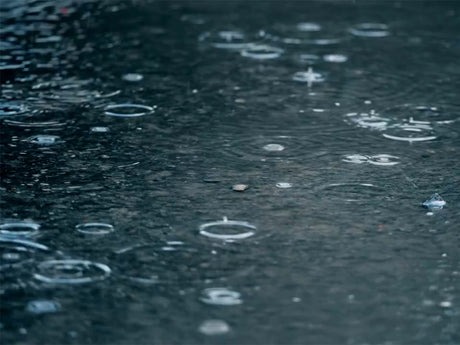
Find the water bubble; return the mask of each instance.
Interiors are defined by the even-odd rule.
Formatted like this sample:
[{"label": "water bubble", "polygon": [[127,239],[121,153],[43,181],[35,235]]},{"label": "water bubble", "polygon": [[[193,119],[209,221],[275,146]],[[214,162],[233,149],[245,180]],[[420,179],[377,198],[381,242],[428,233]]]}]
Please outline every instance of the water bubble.
[{"label": "water bubble", "polygon": [[225,49],[235,50],[239,50],[247,48],[250,44],[246,39],[245,34],[239,31],[229,30],[223,30],[225,31],[211,32],[206,32],[200,35],[198,39],[201,42],[209,42],[210,45],[216,48]]},{"label": "water bubble", "polygon": [[62,308],[61,307],[60,303],[50,300],[35,300],[29,302],[26,307],[26,311],[27,311],[31,313],[36,314],[53,313],[58,311]]},{"label": "water bubble", "polygon": [[280,152],[284,150],[286,148],[283,145],[271,143],[272,144],[268,144],[264,146],[263,145],[263,149],[270,152]]},{"label": "water bubble", "polygon": [[81,233],[92,235],[104,235],[110,233],[114,231],[114,227],[110,224],[104,223],[84,223],[76,226],[76,230]]},{"label": "water bubble", "polygon": [[241,51],[242,56],[254,59],[260,60],[264,60],[275,59],[281,56],[284,50],[280,48],[267,45],[257,44],[253,44],[247,48]]},{"label": "water bubble", "polygon": [[64,141],[59,136],[53,135],[35,135],[28,138],[27,141],[41,146],[49,146],[61,143]]},{"label": "water bubble", "polygon": [[110,105],[105,108],[105,114],[110,116],[121,117],[138,117],[153,113],[154,113],[154,107],[138,104],[132,104],[126,103],[128,104],[120,104]]},{"label": "water bubble", "polygon": [[215,305],[230,306],[242,304],[241,295],[239,292],[233,291],[226,288],[208,288],[203,291],[203,296],[199,299],[203,302],[207,304]]},{"label": "water bubble", "polygon": [[75,260],[69,259],[67,260],[50,260],[42,262],[38,265],[38,271],[41,273],[34,273],[34,278],[42,282],[52,284],[82,284],[89,283],[106,279],[111,274],[111,269],[107,266],[103,264],[84,260]]},{"label": "water bubble", "polygon": [[376,38],[381,37],[385,37],[389,35],[390,34],[389,30],[388,25],[381,23],[363,23],[352,26],[349,30],[350,33],[356,36],[365,37],[372,37]]},{"label": "water bubble", "polygon": [[295,73],[292,79],[295,81],[302,82],[306,82],[308,85],[308,87],[311,87],[314,82],[320,82],[324,81],[324,78],[322,74],[314,72],[312,68],[310,66],[308,70],[309,71],[300,71]]},{"label": "water bubble", "polygon": [[228,220],[225,216],[222,221],[217,221],[206,223],[199,226],[199,234],[206,237],[228,241],[245,239],[250,237],[254,235],[257,227],[245,221]]},{"label": "water bubble", "polygon": [[199,327],[199,331],[204,334],[209,336],[216,335],[221,335],[229,332],[230,331],[230,327],[226,322],[222,320],[211,319],[203,322]]},{"label": "water bubble", "polygon": [[434,193],[434,194],[430,196],[430,198],[425,201],[424,201],[422,205],[430,210],[439,210],[443,208],[446,204],[446,202],[438,193]]},{"label": "water bubble", "polygon": [[107,127],[95,126],[97,127],[91,127],[90,131],[94,133],[106,133],[110,131],[111,130]]},{"label": "water bubble", "polygon": [[322,26],[316,23],[307,22],[303,22],[298,24],[297,25],[297,29],[300,31],[320,31]]},{"label": "water bubble", "polygon": [[15,237],[30,237],[35,236],[39,233],[40,225],[36,223],[28,221],[4,221],[0,223],[0,233],[2,236]]},{"label": "water bubble", "polygon": [[124,81],[133,82],[138,82],[142,80],[144,78],[142,74],[136,73],[127,73],[122,76],[122,78]]},{"label": "water bubble", "polygon": [[348,59],[349,58],[345,55],[339,54],[328,54],[323,56],[323,60],[327,62],[338,63],[342,63],[347,61]]},{"label": "water bubble", "polygon": [[287,189],[292,187],[292,184],[287,182],[278,182],[277,184],[276,182],[276,187],[282,189]]}]

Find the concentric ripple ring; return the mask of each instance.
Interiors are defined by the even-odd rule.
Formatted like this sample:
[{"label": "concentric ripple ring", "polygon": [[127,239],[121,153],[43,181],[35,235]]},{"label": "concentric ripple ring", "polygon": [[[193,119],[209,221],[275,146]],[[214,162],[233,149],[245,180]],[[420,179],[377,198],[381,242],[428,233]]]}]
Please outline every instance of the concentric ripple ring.
[{"label": "concentric ripple ring", "polygon": [[[39,270],[43,271],[46,270],[55,271],[55,276],[37,273],[33,275],[35,279],[45,283],[56,284],[83,284],[106,279],[111,273],[111,269],[106,265],[85,260],[74,260],[70,259],[68,260],[50,260],[42,262],[38,266]],[[101,274],[97,276],[85,276],[85,271],[90,269],[95,269]],[[75,272],[74,277],[69,277],[59,276],[59,271],[63,272],[64,276],[66,270],[73,271]]]},{"label": "concentric ripple ring", "polygon": [[[121,117],[138,117],[146,115],[154,112],[154,107],[138,104],[133,104],[128,103],[124,104],[120,104],[110,105],[106,106],[105,110],[105,114],[110,116]],[[139,112],[135,112],[131,113],[121,112],[122,108],[123,109],[139,110]]]}]

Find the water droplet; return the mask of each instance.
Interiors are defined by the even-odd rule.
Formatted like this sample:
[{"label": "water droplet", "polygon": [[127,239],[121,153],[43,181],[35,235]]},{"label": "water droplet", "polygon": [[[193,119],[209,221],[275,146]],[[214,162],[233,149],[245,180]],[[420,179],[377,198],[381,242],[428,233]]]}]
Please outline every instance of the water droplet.
[{"label": "water droplet", "polygon": [[230,327],[225,321],[221,320],[210,319],[203,322],[199,327],[199,331],[204,334],[209,336],[216,335],[221,335],[229,332],[230,331]]},{"label": "water droplet", "polygon": [[300,71],[295,73],[292,79],[295,81],[301,82],[305,82],[307,83],[310,88],[314,82],[321,82],[325,80],[322,74],[314,72],[312,68],[310,66],[308,70],[309,71]]},{"label": "water droplet", "polygon": [[61,309],[61,305],[57,302],[49,300],[34,300],[36,301],[31,301],[27,304],[26,309],[29,312],[35,314],[53,313],[58,311]]},{"label": "water droplet", "polygon": [[215,239],[219,239],[228,241],[235,240],[245,239],[250,237],[254,235],[257,227],[245,221],[241,221],[224,219],[225,220],[206,223],[199,226],[199,234],[203,236]]},{"label": "water droplet", "polygon": [[384,37],[388,36],[390,34],[389,30],[388,25],[381,23],[362,23],[353,26],[349,30],[350,33],[356,36],[365,37],[374,37],[372,38]]},{"label": "water droplet", "polygon": [[281,56],[284,50],[280,48],[267,45],[256,44],[252,44],[247,48],[241,51],[242,56],[254,59],[260,60],[264,60],[275,59]]},{"label": "water droplet", "polygon": [[0,223],[0,234],[4,236],[13,237],[31,237],[37,235],[40,229],[40,225],[36,223],[27,221],[4,221]]},{"label": "water droplet", "polygon": [[430,198],[425,201],[424,201],[422,205],[430,210],[439,210],[443,208],[446,204],[446,202],[438,193],[434,193],[434,194],[430,196]]},{"label": "water droplet", "polygon": [[117,104],[113,105],[110,105],[105,108],[105,114],[110,116],[121,117],[138,117],[153,113],[154,113],[154,107],[144,105],[136,104]]},{"label": "water droplet", "polygon": [[138,82],[142,80],[144,78],[142,74],[136,73],[127,73],[122,76],[122,78],[124,81],[133,82]]},{"label": "water droplet", "polygon": [[76,226],[76,230],[81,233],[92,235],[104,235],[110,233],[114,231],[114,227],[112,225],[105,223],[84,223]]},{"label": "water droplet", "polygon": [[203,296],[199,299],[203,302],[207,304],[215,305],[230,306],[242,304],[241,295],[239,292],[233,291],[226,288],[208,288],[203,291]]},{"label": "water droplet", "polygon": [[71,259],[67,260],[50,260],[39,263],[38,268],[39,273],[34,273],[34,278],[42,282],[52,284],[82,284],[89,283],[106,279],[111,274],[111,269],[107,266],[103,264],[84,260],[74,260]]}]

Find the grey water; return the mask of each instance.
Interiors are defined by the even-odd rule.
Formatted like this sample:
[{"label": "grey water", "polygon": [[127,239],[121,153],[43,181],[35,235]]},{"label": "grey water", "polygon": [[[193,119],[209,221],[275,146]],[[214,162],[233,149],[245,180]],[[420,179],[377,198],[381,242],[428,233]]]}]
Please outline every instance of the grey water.
[{"label": "grey water", "polygon": [[0,2],[0,342],[4,344],[460,344],[460,2],[453,1],[293,1],[8,0]]}]

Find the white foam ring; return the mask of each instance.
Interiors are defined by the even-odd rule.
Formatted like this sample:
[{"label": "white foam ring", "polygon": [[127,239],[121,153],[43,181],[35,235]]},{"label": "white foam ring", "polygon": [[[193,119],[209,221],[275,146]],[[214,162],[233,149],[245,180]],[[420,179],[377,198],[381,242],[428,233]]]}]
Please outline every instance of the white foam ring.
[{"label": "white foam ring", "polygon": [[[42,282],[52,284],[85,284],[106,279],[111,273],[111,269],[106,265],[85,260],[74,260],[71,259],[67,260],[50,260],[42,262],[37,266],[40,271],[50,271],[50,274],[35,273],[32,277]],[[90,269],[97,270],[100,274],[96,276],[85,276]],[[72,272],[67,276],[63,276],[66,275],[65,271]],[[61,271],[61,277],[59,274]]]},{"label": "white foam ring", "polygon": [[[203,224],[199,226],[199,233],[206,237],[223,240],[229,241],[234,240],[239,240],[248,238],[254,235],[257,227],[245,221],[228,220],[225,216],[222,221],[216,221]],[[237,233],[233,234],[227,233],[217,233],[210,230],[214,227],[225,228],[241,228],[242,232]]]}]

